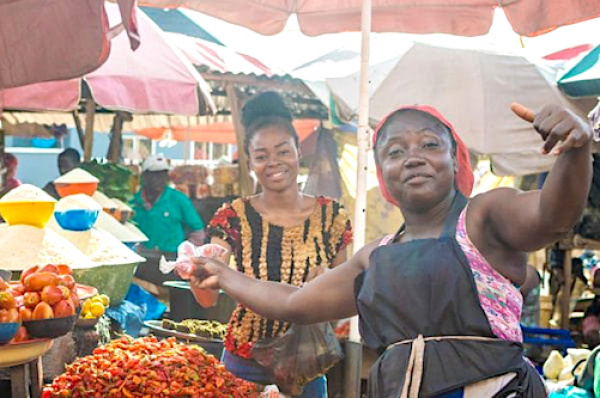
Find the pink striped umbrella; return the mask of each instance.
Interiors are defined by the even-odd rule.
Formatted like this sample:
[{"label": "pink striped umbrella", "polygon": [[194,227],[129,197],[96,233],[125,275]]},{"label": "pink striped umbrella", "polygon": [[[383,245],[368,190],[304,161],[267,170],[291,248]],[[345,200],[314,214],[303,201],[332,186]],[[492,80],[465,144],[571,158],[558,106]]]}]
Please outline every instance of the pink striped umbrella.
[{"label": "pink striped umbrella", "polygon": [[[138,30],[143,39],[137,51],[131,51],[127,34],[119,34],[111,40],[111,52],[102,66],[80,78],[60,81],[52,81],[8,89],[0,91],[0,108],[38,111],[45,110],[72,111],[78,106],[81,96],[81,86],[82,80],[86,82],[96,103],[106,109],[126,111],[137,113],[159,113],[183,115],[194,115],[210,113],[215,109],[210,93],[210,88],[188,60],[166,40],[163,32],[143,12],[138,12]],[[116,4],[106,3],[106,11],[110,25],[117,25],[120,21],[119,8]]]},{"label": "pink striped umbrella", "polygon": [[[561,26],[600,16],[600,3],[596,0],[565,1],[553,0],[372,0],[372,32],[445,33],[464,36],[475,36],[487,33],[492,23],[494,9],[501,7],[516,32],[524,36],[535,36]],[[346,31],[359,31],[361,27],[361,0],[177,0],[140,0],[141,5],[168,8],[183,7],[195,10],[253,30],[261,34],[270,35],[281,32],[290,16],[296,13],[302,33],[311,36]]]},{"label": "pink striped umbrella", "polygon": [[[110,50],[109,31],[103,0],[14,0],[0,2],[0,88],[14,87],[44,81],[67,79],[76,77],[92,71],[100,66],[107,58]],[[117,0],[123,17],[125,30],[128,32],[131,48],[135,49],[140,44],[136,24],[136,15],[132,0]]]}]

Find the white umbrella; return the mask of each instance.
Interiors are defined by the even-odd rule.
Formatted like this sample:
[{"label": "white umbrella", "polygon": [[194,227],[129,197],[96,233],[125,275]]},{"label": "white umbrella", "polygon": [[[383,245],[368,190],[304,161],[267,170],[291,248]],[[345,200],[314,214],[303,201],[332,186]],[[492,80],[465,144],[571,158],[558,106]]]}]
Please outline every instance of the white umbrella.
[{"label": "white umbrella", "polygon": [[[371,125],[375,124],[387,114],[403,104],[428,104],[440,110],[453,124],[471,151],[491,156],[494,173],[498,175],[522,175],[538,173],[549,170],[555,157],[540,155],[541,141],[530,125],[513,115],[509,107],[512,102],[516,101],[536,110],[548,103],[561,104],[584,117],[594,104],[570,101],[556,86],[551,72],[521,56],[478,49],[439,47],[421,43],[414,43],[397,54],[391,53],[394,58],[375,65],[370,68],[372,79],[369,88]],[[327,79],[327,83],[343,116],[350,118],[359,112],[359,74],[355,73],[345,77]]]}]

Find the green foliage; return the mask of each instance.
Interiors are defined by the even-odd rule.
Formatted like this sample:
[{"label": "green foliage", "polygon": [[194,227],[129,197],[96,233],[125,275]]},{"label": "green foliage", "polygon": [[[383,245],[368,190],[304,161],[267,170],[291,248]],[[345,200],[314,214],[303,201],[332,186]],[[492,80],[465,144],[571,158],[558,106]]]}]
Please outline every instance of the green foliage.
[{"label": "green foliage", "polygon": [[132,171],[125,167],[114,163],[100,163],[95,160],[81,164],[81,167],[99,179],[100,181],[98,188],[99,190],[109,197],[118,199],[126,203],[132,199],[131,184],[133,173]]}]

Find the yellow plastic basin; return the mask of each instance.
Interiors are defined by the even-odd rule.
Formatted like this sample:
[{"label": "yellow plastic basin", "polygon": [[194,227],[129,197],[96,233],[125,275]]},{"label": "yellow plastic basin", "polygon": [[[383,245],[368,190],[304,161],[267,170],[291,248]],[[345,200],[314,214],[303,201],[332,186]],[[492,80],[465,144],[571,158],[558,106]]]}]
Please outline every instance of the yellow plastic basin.
[{"label": "yellow plastic basin", "polygon": [[29,225],[41,228],[44,228],[53,214],[55,205],[55,202],[27,201],[22,202],[0,202],[0,214],[7,223],[11,225],[17,225],[22,224]]}]

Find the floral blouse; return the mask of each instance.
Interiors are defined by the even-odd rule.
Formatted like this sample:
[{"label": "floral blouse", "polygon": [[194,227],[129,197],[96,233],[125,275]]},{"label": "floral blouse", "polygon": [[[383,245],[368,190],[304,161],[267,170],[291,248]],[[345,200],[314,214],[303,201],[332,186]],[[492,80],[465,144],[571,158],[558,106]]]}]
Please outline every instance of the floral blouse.
[{"label": "floral blouse", "polygon": [[[352,240],[352,229],[347,213],[340,204],[330,199],[319,197],[314,210],[304,223],[290,227],[283,227],[265,221],[250,203],[249,198],[238,199],[229,204],[225,204],[214,216],[207,229],[208,238],[216,237],[225,241],[231,246],[237,270],[257,279],[279,282],[300,286],[306,281],[310,269],[321,266],[330,267],[334,259]],[[225,345],[227,350],[241,357],[251,358],[251,349],[257,341],[283,335],[289,329],[289,324],[263,318],[243,306],[238,304],[230,319]]]}]

